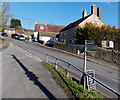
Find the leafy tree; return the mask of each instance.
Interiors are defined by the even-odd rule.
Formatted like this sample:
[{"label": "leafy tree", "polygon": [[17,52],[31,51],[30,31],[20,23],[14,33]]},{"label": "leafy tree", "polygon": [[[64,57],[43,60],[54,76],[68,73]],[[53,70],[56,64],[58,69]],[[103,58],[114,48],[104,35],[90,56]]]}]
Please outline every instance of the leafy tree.
[{"label": "leafy tree", "polygon": [[101,32],[100,28],[95,25],[92,23],[86,23],[85,26],[77,26],[77,43],[82,44],[84,44],[84,40],[94,40],[97,44],[98,41],[97,40],[101,38],[98,38],[99,33],[98,35],[97,33],[99,32],[100,34]]},{"label": "leafy tree", "polygon": [[99,26],[92,23],[87,23],[83,26],[79,26],[75,27],[78,29],[76,30],[77,36],[77,43],[80,44],[84,44],[84,41],[87,40],[94,40],[95,44],[99,46],[100,46],[102,40],[106,40],[110,41],[110,40],[115,42],[116,44],[120,43],[120,29],[116,29],[116,28],[115,26],[105,25]]},{"label": "leafy tree", "polygon": [[18,19],[12,18],[10,22],[10,28],[21,29],[22,28],[21,21]]},{"label": "leafy tree", "polygon": [[10,7],[9,3],[5,2],[1,3],[3,2],[0,2],[0,31],[4,31],[4,29],[6,25],[9,20],[13,15],[14,14],[9,14]]}]

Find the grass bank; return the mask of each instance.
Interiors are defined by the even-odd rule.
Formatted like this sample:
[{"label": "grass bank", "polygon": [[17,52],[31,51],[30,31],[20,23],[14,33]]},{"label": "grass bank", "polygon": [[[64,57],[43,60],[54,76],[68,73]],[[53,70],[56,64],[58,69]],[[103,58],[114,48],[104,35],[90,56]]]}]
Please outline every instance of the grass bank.
[{"label": "grass bank", "polygon": [[4,40],[2,39],[0,39],[0,43],[4,42]]},{"label": "grass bank", "polygon": [[90,100],[94,98],[96,100],[101,100],[101,97],[103,100],[104,97],[96,92],[94,91],[90,91],[86,89],[84,89],[82,85],[79,84],[74,81],[73,81],[71,77],[67,77],[65,72],[62,71],[58,69],[55,69],[55,67],[50,65],[50,64],[45,63],[47,62],[41,62],[41,64],[51,72],[53,77],[58,84],[64,89],[65,93],[66,93],[71,97],[78,99],[85,99]]}]

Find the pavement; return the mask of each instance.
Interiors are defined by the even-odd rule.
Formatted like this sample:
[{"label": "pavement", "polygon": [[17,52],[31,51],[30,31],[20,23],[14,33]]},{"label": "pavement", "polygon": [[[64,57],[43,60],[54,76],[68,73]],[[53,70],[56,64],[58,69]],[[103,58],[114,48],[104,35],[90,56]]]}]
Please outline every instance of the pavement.
[{"label": "pavement", "polygon": [[2,51],[1,53],[0,51],[1,58],[0,62],[2,65],[0,68],[2,71],[0,74],[2,73],[2,86],[0,90],[2,90],[2,98],[47,98],[53,100],[54,97],[54,99],[63,98],[69,98],[60,86],[56,83],[51,74],[51,73],[40,64],[40,60],[41,61],[43,60],[34,56],[21,49],[16,47],[11,44],[10,45],[10,46]]},{"label": "pavement", "polygon": [[0,52],[7,48],[9,45],[9,41],[5,41],[1,43],[0,44]]}]

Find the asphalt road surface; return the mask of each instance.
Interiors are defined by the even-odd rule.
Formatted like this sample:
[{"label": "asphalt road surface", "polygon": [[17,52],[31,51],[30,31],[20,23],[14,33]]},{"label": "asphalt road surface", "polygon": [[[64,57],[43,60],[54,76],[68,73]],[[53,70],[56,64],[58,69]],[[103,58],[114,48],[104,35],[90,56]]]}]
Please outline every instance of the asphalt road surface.
[{"label": "asphalt road surface", "polygon": [[2,52],[0,52],[0,55],[3,57],[0,59],[0,63],[3,65],[0,68],[1,71],[2,69],[2,75],[1,74],[0,76],[2,76],[1,82],[2,82],[2,87],[1,86],[0,89],[2,88],[2,92],[0,90],[0,93],[2,93],[2,99],[3,98],[48,98],[52,100],[53,97],[54,99],[61,98],[68,98],[68,97],[64,92],[62,88],[58,85],[56,83],[52,77],[51,73],[43,67],[40,63],[42,60],[42,59],[28,53],[19,48],[15,47],[11,44],[10,45],[10,46]]},{"label": "asphalt road surface", "polygon": [[[79,58],[66,53],[60,52],[56,50],[50,49],[52,48],[47,48],[43,46],[38,43],[33,42],[31,43],[25,41],[21,41],[9,38],[5,38],[8,40],[16,47],[14,48],[18,48],[23,50],[29,54],[35,56],[32,58],[37,57],[38,59],[41,58],[44,60],[46,60],[46,54],[49,54],[60,58],[70,62],[75,65],[81,68],[82,70],[83,68],[83,58]],[[120,82],[120,80],[118,76],[120,71],[118,68],[118,70],[112,69],[116,67],[117,68],[118,66],[103,62],[104,61],[99,61],[95,59],[91,59],[91,61],[87,61],[87,69],[89,70],[93,70],[95,71],[95,75],[97,79],[104,83],[108,86],[109,86],[113,89],[119,92],[119,89],[118,89]],[[107,91],[97,85],[97,90],[108,96],[112,98],[115,98],[116,96],[110,92]],[[108,66],[110,67],[105,67]],[[19,51],[21,51],[20,49]]]}]

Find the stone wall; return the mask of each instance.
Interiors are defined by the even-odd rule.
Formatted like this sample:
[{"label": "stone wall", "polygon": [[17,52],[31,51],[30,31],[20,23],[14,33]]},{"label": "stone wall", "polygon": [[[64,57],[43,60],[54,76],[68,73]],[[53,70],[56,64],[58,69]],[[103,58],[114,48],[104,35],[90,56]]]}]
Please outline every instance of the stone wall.
[{"label": "stone wall", "polygon": [[[107,50],[99,48],[96,50],[98,51],[90,52],[91,51],[87,52],[88,57],[89,56],[93,56],[92,57],[96,58],[109,62],[117,64],[120,64],[120,60],[119,62],[120,58],[120,52],[112,50]],[[56,48],[70,52],[76,54],[78,54],[78,50],[79,50],[77,46],[72,45],[68,44],[58,43],[56,44],[52,47]],[[81,48],[83,48],[82,46]]]},{"label": "stone wall", "polygon": [[114,63],[119,65],[120,64],[119,59],[120,61],[120,52],[112,50],[109,50],[98,48],[96,52],[87,52],[87,55],[90,56],[103,60],[109,62]]},{"label": "stone wall", "polygon": [[55,43],[53,47],[56,48],[67,51],[73,53],[77,54],[77,51],[75,46],[69,44],[57,43],[56,44]]}]

